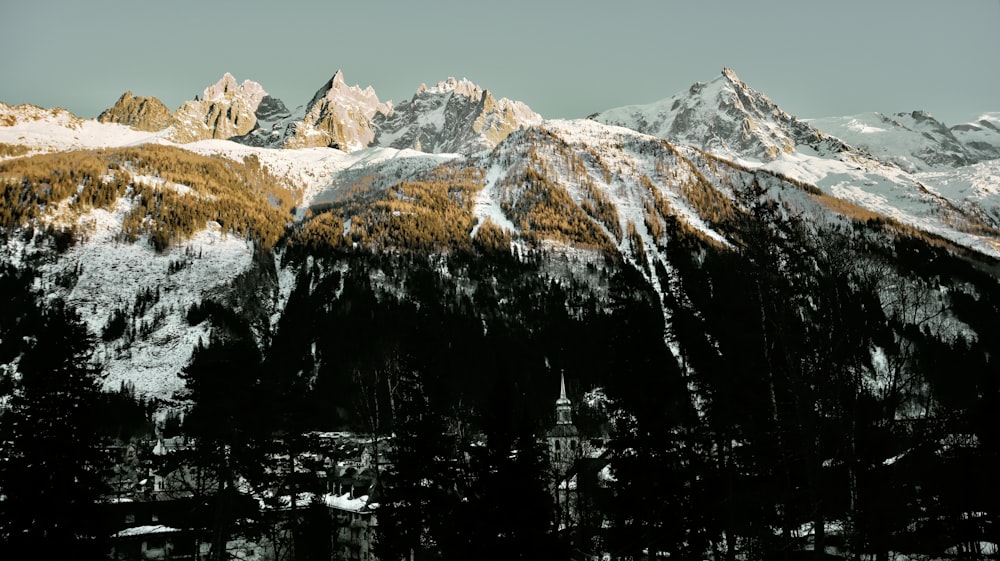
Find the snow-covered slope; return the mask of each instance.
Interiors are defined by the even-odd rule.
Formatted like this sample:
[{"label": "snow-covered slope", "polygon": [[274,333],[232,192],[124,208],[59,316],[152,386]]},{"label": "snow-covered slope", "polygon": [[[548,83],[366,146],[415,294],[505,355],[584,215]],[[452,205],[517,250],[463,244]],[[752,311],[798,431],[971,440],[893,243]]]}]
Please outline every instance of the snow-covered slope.
[{"label": "snow-covered slope", "polygon": [[59,108],[48,109],[28,104],[12,106],[0,101],[0,127],[12,127],[37,122],[52,122],[68,128],[78,128],[83,120],[65,109]]},{"label": "snow-covered slope", "polygon": [[45,152],[118,146],[126,146],[156,141],[165,135],[166,131],[154,132],[139,131],[124,125],[109,123],[100,123],[92,119],[82,119],[63,109],[44,109],[30,105],[10,106],[0,102],[0,142],[28,147],[34,152]]},{"label": "snow-covered slope", "polygon": [[980,115],[975,121],[951,127],[951,132],[965,147],[968,153],[977,161],[1000,158],[1000,113],[993,112]]},{"label": "snow-covered slope", "polygon": [[995,159],[959,168],[918,173],[916,177],[937,195],[944,197],[972,213],[978,213],[984,222],[995,228],[1000,229],[1000,160]]},{"label": "snow-covered slope", "polygon": [[352,183],[351,179],[377,173],[383,175],[385,181],[398,181],[459,156],[455,154],[428,154],[411,150],[399,150],[391,148],[367,148],[348,153],[329,148],[274,149],[250,146],[222,140],[205,140],[181,146],[186,149],[203,155],[224,157],[236,161],[241,161],[248,156],[256,156],[272,173],[289,180],[301,190],[300,216],[311,206],[328,202],[335,198],[338,191]]},{"label": "snow-covered slope", "polygon": [[[944,125],[922,112],[895,116],[897,121],[874,113],[866,117],[804,121],[789,116],[764,95],[752,89],[727,68],[720,77],[707,84],[696,84],[686,92],[649,105],[618,108],[599,113],[590,118],[603,122],[617,124],[678,143],[691,145],[721,157],[762,168],[820,188],[823,192],[926,232],[937,234],[967,247],[995,255],[1000,247],[1000,235],[990,229],[997,226],[972,200],[953,200],[947,190],[938,193],[929,182],[935,177],[918,178],[907,172],[930,168],[928,161],[957,166],[969,160],[963,146]],[[844,135],[844,139],[826,133],[826,127]]]},{"label": "snow-covered slope", "polygon": [[[726,186],[738,176],[745,182],[762,181],[779,182],[786,177],[817,188],[825,195],[852,203],[877,215],[947,239],[955,243],[992,256],[1000,256],[1000,238],[977,212],[971,212],[961,201],[983,202],[990,208],[996,207],[995,188],[989,184],[996,179],[997,166],[980,163],[978,176],[972,180],[968,174],[912,176],[891,165],[848,153],[838,160],[797,153],[787,154],[768,164],[743,166],[708,158],[699,150],[682,146],[659,146],[654,138],[620,127],[601,125],[592,121],[549,121],[539,127],[523,132],[500,146],[500,152],[478,163],[487,169],[487,183],[479,205],[484,219],[491,209],[516,206],[510,188],[498,188],[517,173],[496,171],[494,160],[524,162],[529,151],[543,162],[535,165],[551,177],[553,184],[565,189],[581,206],[595,187],[604,193],[618,210],[618,228],[626,232],[630,221],[641,234],[648,217],[647,203],[655,205],[650,186],[656,187],[671,209],[684,222],[707,237],[725,244],[725,234],[710,225],[705,208],[699,208],[699,175],[733,199]],[[823,221],[830,212],[798,190],[799,207],[821,214],[815,219]],[[605,223],[605,230],[623,251],[628,251],[629,241],[614,234]],[[922,184],[922,179],[948,185],[944,189]],[[519,224],[516,216],[504,215],[507,224]],[[768,175],[754,176],[755,170],[765,171]],[[645,239],[647,247],[657,240]]]},{"label": "snow-covered slope", "polygon": [[[140,395],[170,398],[185,386],[177,374],[189,360],[198,340],[207,340],[210,326],[206,323],[191,326],[184,317],[192,305],[224,295],[231,282],[250,267],[254,249],[252,244],[236,236],[225,234],[214,222],[189,240],[159,254],[144,240],[131,244],[115,243],[114,234],[119,231],[123,208],[119,207],[114,213],[98,210],[80,219],[94,232],[91,239],[70,249],[47,273],[53,275],[79,263],[77,281],[66,299],[78,309],[92,332],[99,335],[117,309],[125,311],[139,334],[132,340],[99,341],[95,357],[105,374],[104,387],[110,390],[117,389],[122,381],[132,383]],[[139,315],[134,314],[136,299],[145,290],[155,295],[155,302]]]},{"label": "snow-covered slope", "polygon": [[543,119],[523,103],[505,98],[497,99],[489,92],[465,79],[449,78],[430,88],[422,85],[411,99],[401,103],[386,114],[377,115],[373,123],[377,133],[375,141],[378,145],[399,148],[409,148],[431,153],[470,153],[493,147],[515,130],[540,123]]},{"label": "snow-covered slope", "polygon": [[869,153],[884,162],[893,164],[910,173],[945,167],[957,167],[967,165],[977,160],[947,126],[923,111],[914,111],[909,113],[898,113],[890,115],[879,113],[870,113],[845,117],[810,119],[809,124],[848,143]]},{"label": "snow-covered slope", "polygon": [[370,189],[382,190],[401,181],[409,180],[442,164],[462,157],[457,154],[430,154],[408,149],[400,150],[393,148],[374,147],[351,153],[349,158],[342,160],[345,165],[337,170],[336,174],[330,176],[329,182],[321,186],[309,200],[309,206],[320,206],[345,199],[353,194],[352,188],[361,184]]},{"label": "snow-covered slope", "polygon": [[[110,210],[96,209],[80,214],[69,211],[65,202],[48,214],[45,219],[56,226],[75,225],[78,240],[63,253],[54,255],[38,229],[32,236],[21,235],[9,236],[0,246],[0,261],[16,264],[40,262],[41,288],[48,297],[59,295],[76,308],[95,339],[94,361],[103,371],[105,389],[116,390],[122,382],[133,384],[138,394],[169,399],[184,386],[178,375],[200,340],[208,337],[208,324],[189,325],[185,313],[194,304],[223,296],[231,282],[250,267],[254,250],[252,243],[222,231],[217,223],[209,223],[204,230],[163,252],[156,251],[145,237],[132,244],[121,240],[122,223],[133,206],[132,199],[122,198]],[[126,323],[121,334],[112,338],[101,338],[116,315]],[[155,178],[136,176],[135,182],[157,182]]]}]

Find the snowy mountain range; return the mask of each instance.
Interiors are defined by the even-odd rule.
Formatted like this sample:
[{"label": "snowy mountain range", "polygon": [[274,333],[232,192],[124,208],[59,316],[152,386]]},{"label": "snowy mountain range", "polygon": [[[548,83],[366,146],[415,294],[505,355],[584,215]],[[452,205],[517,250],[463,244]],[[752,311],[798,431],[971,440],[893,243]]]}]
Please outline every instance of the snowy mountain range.
[{"label": "snowy mountain range", "polygon": [[410,148],[429,153],[464,153],[491,148],[516,129],[541,123],[542,118],[523,103],[502,98],[498,100],[491,93],[468,81],[451,78],[430,88],[422,84],[414,97],[394,108],[391,102],[380,102],[373,89],[347,85],[342,72],[338,72],[319,89],[308,103],[290,112],[281,100],[271,97],[260,84],[247,80],[240,85],[229,72],[217,83],[206,88],[201,96],[185,103],[170,116],[164,116],[162,103],[156,98],[136,97],[129,91],[98,118],[101,122],[125,124],[140,130],[158,131],[170,128],[163,136],[174,142],[186,143],[207,139],[227,139],[254,146],[280,148],[332,147],[348,152],[376,146]]},{"label": "snowy mountain range", "polygon": [[[258,162],[298,200],[284,239],[270,248],[215,219],[165,248],[122,241],[121,231],[139,202],[135,194],[143,184],[209,200],[215,195],[194,184],[172,183],[131,161],[108,166],[134,186],[111,205],[80,211],[71,198],[45,205],[39,216],[6,225],[0,260],[17,265],[38,264],[43,290],[72,302],[97,336],[106,330],[113,313],[150,289],[161,296],[129,321],[148,327],[131,341],[99,338],[94,360],[102,366],[108,389],[130,381],[141,394],[170,399],[183,388],[179,375],[196,345],[214,329],[210,320],[191,324],[186,312],[200,302],[216,301],[247,315],[262,348],[279,333],[292,293],[310,295],[326,282],[342,285],[322,297],[337,299],[354,257],[326,258],[314,241],[391,256],[417,251],[438,256],[432,273],[457,294],[473,295],[496,280],[469,277],[448,256],[479,249],[488,238],[514,256],[544,255],[536,275],[564,285],[584,285],[601,302],[622,270],[634,271],[663,321],[663,339],[677,364],[686,364],[688,350],[675,329],[676,318],[702,315],[677,252],[680,238],[702,253],[744,251],[748,234],[743,217],[753,213],[755,200],[773,200],[782,210],[769,219],[802,222],[811,235],[857,228],[862,239],[881,231],[877,248],[890,253],[893,238],[912,237],[990,269],[1000,253],[1000,116],[987,112],[975,123],[947,127],[923,112],[806,120],[792,117],[725,68],[720,76],[656,103],[610,109],[581,120],[545,120],[523,103],[500,98],[466,80],[447,79],[397,105],[380,101],[373,89],[347,85],[339,71],[307,103],[292,110],[254,81],[239,82],[229,74],[169,115],[157,100],[126,94],[98,120],[81,119],[64,111],[0,104],[0,142],[28,153],[4,156],[0,166],[50,153],[104,148],[117,163],[131,146],[172,146],[209,158],[251,166]],[[365,271],[371,289],[381,298],[406,300],[414,274],[384,266]],[[897,282],[920,287],[928,301],[943,298],[941,290],[975,291],[964,277],[931,285],[902,272]],[[75,244],[58,252],[37,226],[76,227]],[[944,315],[930,322],[945,340],[969,332],[967,324]],[[886,291],[885,314],[899,313]],[[293,259],[304,247],[313,252],[306,260]],[[429,195],[445,187],[442,199]]]}]

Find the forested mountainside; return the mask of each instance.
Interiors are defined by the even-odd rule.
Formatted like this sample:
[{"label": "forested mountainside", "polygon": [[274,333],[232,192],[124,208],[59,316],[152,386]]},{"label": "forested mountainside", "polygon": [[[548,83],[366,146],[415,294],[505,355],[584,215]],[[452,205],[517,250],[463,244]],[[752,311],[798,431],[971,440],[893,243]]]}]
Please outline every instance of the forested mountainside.
[{"label": "forested mountainside", "polygon": [[[494,103],[483,89],[454,81],[423,91],[386,118],[365,116],[366,123],[395,123],[372,138],[407,139],[399,146],[341,151],[328,148],[270,149],[211,139],[178,146],[155,134],[143,146],[95,148],[137,138],[118,124],[73,123],[81,132],[100,125],[104,145],[49,154],[45,144],[7,143],[0,178],[4,310],[72,310],[91,339],[85,355],[108,392],[124,387],[164,409],[189,409],[191,433],[227,446],[229,436],[262,438],[349,428],[379,437],[413,438],[456,462],[418,464],[446,508],[431,510],[425,539],[402,533],[396,541],[428,539],[440,556],[474,555],[498,538],[478,530],[463,538],[453,531],[483,517],[496,469],[544,492],[545,464],[506,464],[553,424],[551,405],[563,374],[584,435],[610,438],[605,452],[612,498],[566,533],[549,518],[512,529],[506,548],[541,534],[570,549],[631,559],[657,551],[680,557],[761,558],[807,549],[886,558],[892,552],[938,557],[995,555],[998,498],[989,478],[997,469],[1000,386],[995,364],[1000,294],[994,184],[978,184],[983,197],[955,198],[929,174],[915,175],[783,114],[727,71],[715,85],[693,87],[691,93],[736,91],[774,135],[742,135],[740,127],[684,128],[710,136],[694,143],[676,125],[646,132],[587,120],[529,122],[445,157],[411,149],[450,146],[429,132],[397,132],[446,106],[424,98],[444,92]],[[46,333],[26,314],[3,314],[3,390],[14,397]],[[62,140],[65,116],[41,112],[10,134],[39,134],[77,149],[80,139]],[[735,122],[735,107],[680,104],[689,124]],[[476,139],[489,121],[464,117],[432,132]],[[490,459],[478,467],[464,463],[484,441]],[[417,448],[393,457],[398,466],[422,458]],[[513,500],[491,523],[519,516]],[[770,138],[785,138],[788,149],[766,150]],[[404,501],[387,489],[384,504]],[[973,177],[989,178],[985,161]]]}]

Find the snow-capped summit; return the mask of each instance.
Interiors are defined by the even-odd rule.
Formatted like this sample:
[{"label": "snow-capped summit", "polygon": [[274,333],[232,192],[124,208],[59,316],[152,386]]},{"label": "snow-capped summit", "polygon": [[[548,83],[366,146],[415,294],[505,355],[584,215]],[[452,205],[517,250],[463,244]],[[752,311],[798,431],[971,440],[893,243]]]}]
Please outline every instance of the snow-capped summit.
[{"label": "snow-capped summit", "polygon": [[227,72],[220,81],[206,88],[201,98],[186,102],[174,112],[175,128],[173,139],[179,142],[187,142],[205,139],[226,139],[247,134],[257,126],[256,111],[261,102],[268,94],[259,83],[248,80],[239,85],[233,76]]},{"label": "snow-capped summit", "polygon": [[242,85],[237,84],[235,77],[231,73],[226,72],[221,80],[205,89],[202,100],[212,102],[225,102],[233,96],[240,96],[250,100],[252,104],[257,104],[267,93],[259,83],[249,80],[245,80]]},{"label": "snow-capped summit", "polygon": [[832,153],[843,149],[842,144],[783,111],[766,96],[753,89],[740,79],[732,69],[724,68],[720,76],[708,83],[696,83],[686,91],[650,104],[626,106],[607,110],[591,116],[594,120],[608,124],[618,125],[683,144],[692,145],[720,155],[765,162],[777,159],[781,154],[794,152],[796,145],[806,145],[820,153]]},{"label": "snow-capped summit", "polygon": [[484,91],[482,88],[465,78],[459,80],[453,77],[448,77],[447,79],[438,83],[429,89],[426,84],[422,84],[418,87],[417,94],[425,92],[435,94],[442,94],[451,92],[455,92],[470,98],[477,98],[481,97]]},{"label": "snow-capped summit", "polygon": [[397,148],[410,148],[432,153],[443,153],[447,152],[470,153],[494,147],[515,130],[541,123],[542,117],[533,111],[524,103],[503,98],[498,100],[488,91],[464,78],[460,80],[451,77],[429,88],[422,84],[412,99],[403,102],[386,114],[378,115],[374,122],[377,133],[375,144]]},{"label": "snow-capped summit", "polygon": [[355,98],[361,103],[366,105],[377,99],[374,89],[370,86],[363,89],[358,86],[348,86],[345,81],[343,71],[338,69],[334,74],[314,95],[312,99],[307,106],[307,110],[311,111],[325,100],[328,102],[344,98]]}]

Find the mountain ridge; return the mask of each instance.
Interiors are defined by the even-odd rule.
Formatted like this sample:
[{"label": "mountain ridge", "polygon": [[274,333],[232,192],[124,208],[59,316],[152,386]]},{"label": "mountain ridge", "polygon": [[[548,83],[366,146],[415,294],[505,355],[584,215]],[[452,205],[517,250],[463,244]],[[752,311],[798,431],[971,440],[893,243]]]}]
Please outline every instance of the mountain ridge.
[{"label": "mountain ridge", "polygon": [[[381,102],[372,87],[347,86],[342,70],[338,70],[305,105],[290,112],[282,101],[272,97],[256,82],[247,80],[240,84],[228,72],[216,83],[207,87],[201,96],[183,103],[173,114],[169,122],[173,129],[168,136],[173,141],[185,143],[208,139],[225,139],[253,146],[279,148],[333,147],[346,151],[355,151],[371,146],[385,146],[399,149],[410,148],[432,153],[453,152],[466,153],[493,147],[513,130],[540,123],[543,118],[521,102],[495,97],[487,90],[465,79],[448,78],[429,88],[422,83],[412,98],[395,107],[391,102]],[[150,103],[156,98],[136,100],[129,91],[113,107],[102,113],[105,122],[117,122],[127,125],[137,124],[140,130],[158,131],[167,127],[145,123],[133,114],[140,110],[131,105]]]}]

